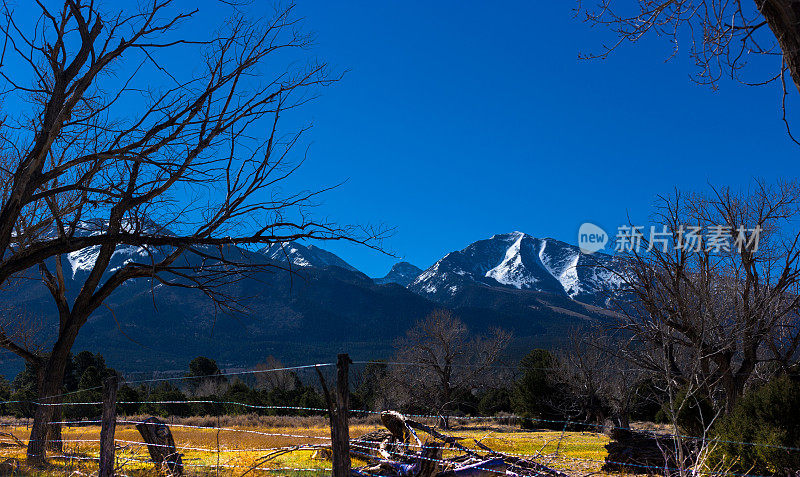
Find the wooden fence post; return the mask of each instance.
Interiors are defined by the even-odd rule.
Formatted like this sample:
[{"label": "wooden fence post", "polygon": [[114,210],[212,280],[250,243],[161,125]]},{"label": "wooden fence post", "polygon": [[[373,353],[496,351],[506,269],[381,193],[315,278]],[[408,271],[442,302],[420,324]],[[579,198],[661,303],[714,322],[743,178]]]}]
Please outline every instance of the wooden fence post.
[{"label": "wooden fence post", "polygon": [[335,421],[335,433],[332,437],[333,477],[350,477],[351,473],[351,464],[349,440],[349,383],[348,372],[349,366],[352,362],[348,354],[339,354],[337,362],[336,407],[336,414],[332,421]]},{"label": "wooden fence post", "polygon": [[155,417],[150,417],[135,425],[147,445],[151,459],[155,464],[157,471],[168,470],[171,475],[178,476],[183,475],[183,471],[182,454],[178,453],[175,446],[175,441],[167,424]]},{"label": "wooden fence post", "polygon": [[102,418],[100,438],[100,451],[99,472],[98,477],[111,477],[114,475],[115,459],[115,436],[116,414],[116,401],[118,380],[116,375],[112,375],[105,379],[103,386],[103,399]]}]

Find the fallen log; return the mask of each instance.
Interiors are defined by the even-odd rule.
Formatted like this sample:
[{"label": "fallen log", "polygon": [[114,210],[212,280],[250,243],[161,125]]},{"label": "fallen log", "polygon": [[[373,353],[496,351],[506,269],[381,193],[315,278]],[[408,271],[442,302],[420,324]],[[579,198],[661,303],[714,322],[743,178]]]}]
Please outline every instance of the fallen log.
[{"label": "fallen log", "polygon": [[496,457],[460,467],[437,474],[437,477],[496,477],[500,474],[504,474],[509,466],[502,457]]},{"label": "fallen log", "polygon": [[382,425],[393,435],[395,439],[404,442],[408,442],[410,435],[410,431],[405,416],[395,411],[382,411],[380,417]]},{"label": "fallen log", "polygon": [[393,433],[387,430],[379,430],[367,433],[357,438],[351,440],[351,447],[350,452],[352,457],[364,459],[366,457],[372,457],[390,460],[397,456],[401,456],[408,450],[408,446],[397,440]]},{"label": "fallen log", "polygon": [[422,452],[420,470],[416,477],[430,477],[437,473],[442,468],[442,447],[438,443],[432,442],[424,447]]}]

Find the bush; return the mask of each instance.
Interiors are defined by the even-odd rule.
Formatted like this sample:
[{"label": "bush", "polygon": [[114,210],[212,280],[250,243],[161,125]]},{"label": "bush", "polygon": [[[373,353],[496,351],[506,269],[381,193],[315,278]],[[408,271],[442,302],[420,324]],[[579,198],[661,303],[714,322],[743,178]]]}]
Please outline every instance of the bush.
[{"label": "bush", "polygon": [[184,376],[191,379],[185,381],[191,394],[208,395],[210,390],[219,391],[227,383],[227,379],[223,376],[215,360],[201,356],[192,360],[189,364],[189,372]]},{"label": "bush", "polygon": [[537,429],[538,427],[539,422],[537,421],[536,423],[533,419],[526,417],[522,417],[520,420],[520,428],[524,430],[530,430]]},{"label": "bush", "polygon": [[478,405],[478,414],[485,416],[492,416],[502,412],[511,412],[511,401],[512,397],[510,391],[504,388],[489,389],[482,395]]},{"label": "bush", "polygon": [[175,402],[171,404],[142,404],[141,411],[146,414],[150,414],[163,417],[174,416],[184,417],[192,414],[191,406],[181,402],[188,400],[183,392],[171,383],[167,382],[162,382],[147,394],[139,393],[147,396],[148,401]]},{"label": "bush", "polygon": [[117,398],[118,402],[130,403],[128,404],[118,404],[118,409],[121,414],[129,416],[137,414],[140,412],[141,404],[138,403],[143,400],[142,399],[137,390],[126,384],[121,386],[117,394]]},{"label": "bush", "polygon": [[204,395],[200,396],[194,396],[189,400],[196,401],[209,401],[207,402],[196,402],[191,405],[191,414],[195,416],[220,416],[225,415],[224,405],[220,403],[225,400],[217,395]]},{"label": "bush", "polygon": [[[674,401],[674,407],[677,411],[676,422],[682,433],[692,436],[702,436],[707,428],[713,423],[716,413],[710,400],[705,396],[696,393],[688,394],[686,389],[682,389],[675,394]],[[655,416],[655,421],[672,423],[672,407],[669,402],[666,402]]]},{"label": "bush", "polygon": [[[0,376],[0,401],[9,401],[12,393],[12,389],[11,384],[4,376]],[[0,415],[6,415],[9,413],[8,404],[0,404]]]},{"label": "bush", "polygon": [[666,386],[663,382],[659,382],[652,378],[648,378],[639,382],[635,385],[632,399],[630,416],[631,420],[638,421],[659,422],[663,422],[665,417],[663,413],[659,413],[662,409],[662,403],[668,401],[668,396],[665,390]]},{"label": "bush", "polygon": [[33,403],[37,398],[37,377],[36,372],[30,364],[26,363],[25,367],[15,378],[12,383],[12,393],[10,397],[11,402],[8,407],[9,412],[16,417],[21,417],[28,418],[33,417],[35,406]]},{"label": "bush", "polygon": [[227,390],[221,399],[227,404],[223,404],[224,414],[229,415],[237,415],[250,414],[257,411],[253,408],[241,405],[241,404],[250,405],[260,405],[260,402],[258,393],[241,381],[235,381]]},{"label": "bush", "polygon": [[360,377],[360,383],[351,395],[351,408],[358,409],[378,410],[382,408],[386,394],[386,384],[388,377],[388,368],[386,363],[370,363],[366,365]]},{"label": "bush", "polygon": [[[305,387],[296,404],[299,407],[317,409],[323,409],[327,408],[327,404],[321,394],[316,391],[313,387]],[[321,413],[318,411],[300,410],[297,415],[304,416],[308,416]]]},{"label": "bush", "polygon": [[558,364],[552,353],[543,349],[534,349],[520,361],[520,369],[523,373],[514,385],[511,396],[512,409],[523,418],[520,425],[526,429],[540,428],[557,429],[562,429],[565,416],[558,410],[559,404],[565,397],[554,383],[552,371]]},{"label": "bush", "polygon": [[[800,468],[800,453],[770,446],[800,447],[800,382],[785,375],[773,380],[761,387],[746,394],[735,407],[733,411],[719,422],[715,429],[716,436],[721,441],[729,441],[719,443],[712,458],[714,463],[733,466],[731,472],[759,474],[787,474]],[[736,444],[732,442],[748,442],[756,445]]]}]

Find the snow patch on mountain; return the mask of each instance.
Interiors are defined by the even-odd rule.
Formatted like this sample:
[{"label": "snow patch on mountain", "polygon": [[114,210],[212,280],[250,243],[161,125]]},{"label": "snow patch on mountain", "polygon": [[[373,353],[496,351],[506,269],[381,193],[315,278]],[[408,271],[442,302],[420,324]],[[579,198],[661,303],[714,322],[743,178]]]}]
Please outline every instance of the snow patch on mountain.
[{"label": "snow patch on mountain", "polygon": [[[139,258],[155,255],[163,256],[163,252],[154,247],[144,247],[132,245],[117,245],[110,260],[106,273],[112,273],[127,264]],[[100,245],[95,245],[76,251],[68,253],[65,257],[72,273],[72,279],[80,272],[90,272],[94,267],[101,249]],[[121,230],[128,233],[147,235],[174,235],[171,231],[144,217],[122,219]],[[77,237],[86,237],[100,235],[107,231],[109,223],[107,219],[98,218],[80,221],[76,224],[73,235]],[[54,225],[42,234],[41,239],[51,239],[64,235],[68,235],[72,232],[66,227],[61,231]]]},{"label": "snow patch on mountain", "polygon": [[487,271],[484,276],[493,279],[502,284],[511,286],[519,289],[536,287],[535,286],[539,281],[530,271],[524,262],[523,257],[522,244],[525,234],[518,232],[513,233],[517,238],[511,246],[506,251],[503,261],[495,267]]},{"label": "snow patch on mountain", "polygon": [[313,245],[305,246],[296,242],[285,242],[273,244],[260,250],[260,252],[272,260],[280,262],[287,262],[299,267],[316,267],[323,268],[329,266],[337,266],[352,271],[359,271],[333,253]]},{"label": "snow patch on mountain", "polygon": [[478,241],[459,251],[449,253],[410,283],[408,288],[427,297],[444,301],[468,284],[473,284],[562,294],[579,301],[602,305],[606,303],[606,298],[622,286],[623,280],[613,271],[613,257],[603,254],[585,255],[575,246],[553,239],[541,239],[519,232],[499,234],[485,240]]},{"label": "snow patch on mountain", "polygon": [[[139,259],[153,255],[162,254],[156,249],[151,250],[147,247],[143,247],[130,245],[118,245],[115,249],[110,260],[106,273],[112,273],[126,265]],[[95,264],[100,252],[100,246],[92,246],[77,251],[68,253],[66,257],[72,272],[72,277],[75,278],[78,272],[87,272],[91,271]]]},{"label": "snow patch on mountain", "polygon": [[578,267],[581,256],[581,252],[564,243],[549,239],[543,239],[538,254],[540,260],[545,267],[561,284],[567,294],[573,299],[581,290],[581,281],[578,272]]},{"label": "snow patch on mountain", "polygon": [[79,271],[88,271],[92,269],[100,253],[100,246],[92,246],[76,251],[68,253],[67,257],[72,273],[73,279]]}]

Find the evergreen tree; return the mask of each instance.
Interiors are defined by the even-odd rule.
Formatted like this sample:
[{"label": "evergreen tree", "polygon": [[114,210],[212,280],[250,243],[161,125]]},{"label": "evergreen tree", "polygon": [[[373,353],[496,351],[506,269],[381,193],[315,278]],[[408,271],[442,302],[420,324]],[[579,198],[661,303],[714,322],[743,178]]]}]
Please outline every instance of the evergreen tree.
[{"label": "evergreen tree", "polygon": [[555,359],[549,351],[542,349],[534,349],[520,361],[522,375],[515,384],[512,397],[514,411],[523,416],[531,418],[546,419],[553,417],[553,401],[556,397],[556,389],[553,385],[549,375],[555,364]]}]

